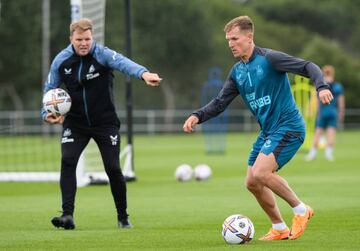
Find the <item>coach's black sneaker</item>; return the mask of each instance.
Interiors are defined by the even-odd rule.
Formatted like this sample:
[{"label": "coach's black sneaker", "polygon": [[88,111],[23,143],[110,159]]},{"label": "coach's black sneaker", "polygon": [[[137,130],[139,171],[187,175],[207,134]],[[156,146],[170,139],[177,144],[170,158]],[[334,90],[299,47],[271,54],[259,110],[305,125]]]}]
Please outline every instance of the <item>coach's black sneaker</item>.
[{"label": "coach's black sneaker", "polygon": [[130,222],[128,218],[119,218],[118,221],[118,226],[119,228],[123,228],[128,229],[133,228],[133,226]]},{"label": "coach's black sneaker", "polygon": [[75,227],[75,224],[72,216],[70,215],[63,215],[59,217],[53,217],[51,221],[54,226],[58,228],[62,227],[63,228],[67,230],[76,228]]}]

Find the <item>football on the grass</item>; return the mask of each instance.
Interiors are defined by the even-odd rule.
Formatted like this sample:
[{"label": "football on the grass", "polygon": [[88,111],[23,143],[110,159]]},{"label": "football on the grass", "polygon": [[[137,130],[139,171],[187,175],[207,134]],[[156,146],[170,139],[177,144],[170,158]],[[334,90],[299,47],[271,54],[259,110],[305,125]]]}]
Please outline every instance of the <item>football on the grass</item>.
[{"label": "football on the grass", "polygon": [[222,236],[226,243],[231,244],[244,244],[250,242],[254,236],[255,231],[254,226],[250,219],[247,217],[239,214],[235,214],[230,216],[226,218],[222,226]]}]

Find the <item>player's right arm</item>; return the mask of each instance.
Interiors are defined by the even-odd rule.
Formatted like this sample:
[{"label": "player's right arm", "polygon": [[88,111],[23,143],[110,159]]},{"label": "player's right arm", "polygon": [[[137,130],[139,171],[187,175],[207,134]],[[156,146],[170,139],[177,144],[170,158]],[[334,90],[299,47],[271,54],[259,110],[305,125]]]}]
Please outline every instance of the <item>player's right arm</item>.
[{"label": "player's right arm", "polygon": [[300,75],[311,79],[311,80],[315,85],[320,101],[324,104],[330,104],[333,97],[328,84],[325,81],[321,69],[315,63],[299,58],[295,57],[279,51],[273,50],[269,50],[266,55],[267,58],[275,69],[279,71],[288,72]]},{"label": "player's right arm", "polygon": [[239,91],[236,87],[235,83],[230,74],[223,87],[217,96],[217,97],[212,100],[206,105],[198,110],[192,113],[188,119],[184,122],[183,128],[184,132],[189,133],[193,131],[196,125],[204,122],[222,113],[235,97],[239,95]]},{"label": "player's right arm", "polygon": [[[58,88],[62,82],[61,79],[58,69],[60,62],[55,58],[51,66],[50,71],[46,80],[44,84],[43,92],[43,96],[48,91],[52,89]],[[48,113],[42,106],[41,111],[41,115],[44,121],[49,123],[52,124],[62,124],[64,120],[64,116],[58,116],[54,114],[50,113]]]}]

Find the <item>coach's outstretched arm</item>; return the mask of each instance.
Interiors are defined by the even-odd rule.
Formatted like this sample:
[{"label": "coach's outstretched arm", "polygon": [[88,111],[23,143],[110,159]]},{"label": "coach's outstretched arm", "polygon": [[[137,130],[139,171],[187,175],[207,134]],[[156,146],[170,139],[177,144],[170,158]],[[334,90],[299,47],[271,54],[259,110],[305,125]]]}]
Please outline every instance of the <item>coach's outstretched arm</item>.
[{"label": "coach's outstretched arm", "polygon": [[147,85],[152,86],[159,86],[159,85],[162,80],[163,79],[159,77],[158,74],[154,73],[151,73],[146,71],[142,74],[142,78],[145,82]]},{"label": "coach's outstretched arm", "polygon": [[96,55],[97,59],[105,65],[112,69],[117,70],[129,76],[144,80],[147,85],[152,86],[158,86],[162,79],[157,75],[159,74],[149,72],[148,69],[117,52],[106,47],[98,47],[102,49],[96,50]]}]

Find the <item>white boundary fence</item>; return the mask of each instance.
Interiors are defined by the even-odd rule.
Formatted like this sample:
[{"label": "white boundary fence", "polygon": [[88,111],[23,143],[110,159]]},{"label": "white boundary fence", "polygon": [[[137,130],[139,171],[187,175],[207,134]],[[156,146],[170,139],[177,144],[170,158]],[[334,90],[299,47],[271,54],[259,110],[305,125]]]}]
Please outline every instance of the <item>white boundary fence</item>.
[{"label": "white boundary fence", "polygon": [[[191,114],[192,110],[173,110],[169,111],[165,110],[134,110],[133,114],[134,130],[135,133],[145,133],[149,134],[160,133],[177,133],[182,131],[182,126],[186,118]],[[14,134],[46,134],[60,132],[62,127],[58,125],[53,126],[42,122],[39,111],[0,111],[0,134],[5,134],[9,135]],[[256,130],[258,127],[256,122],[248,110],[242,109],[237,110],[229,110],[228,115],[228,121],[227,125],[228,131],[247,131]],[[121,132],[126,132],[126,116],[125,111],[118,112],[119,118],[122,124],[121,128]]]},{"label": "white boundary fence", "polygon": [[[181,132],[183,123],[187,117],[191,114],[192,110],[174,110],[170,111],[164,110],[134,110],[133,116],[134,128],[135,133],[149,134],[160,133],[177,133]],[[51,126],[42,122],[39,111],[0,111],[0,134],[4,135],[21,134],[47,134],[56,133],[61,131],[61,126]],[[228,111],[228,119],[227,125],[228,131],[254,131],[259,129],[256,121],[247,109],[234,109]],[[344,127],[346,129],[360,128],[360,109],[347,109]],[[122,121],[121,132],[126,132],[125,120],[126,121],[125,111],[121,111],[118,113],[121,123]]]},{"label": "white boundary fence", "polygon": [[[59,177],[60,147],[57,143],[60,139],[61,125],[52,126],[42,122],[39,111],[24,111],[18,112],[8,111],[4,111],[0,113],[0,147],[2,150],[0,154],[0,181],[57,181]],[[181,133],[183,123],[192,111],[188,110],[176,110],[172,111],[158,110],[134,110],[134,132],[140,134],[175,133]],[[87,184],[106,180],[107,178],[103,171],[101,159],[95,143],[91,141],[80,159],[77,171],[78,186],[82,186]],[[258,130],[258,124],[248,110],[242,109],[237,110],[229,110],[227,114],[227,131],[254,131]],[[360,109],[347,109],[344,129],[351,129],[360,128]],[[125,124],[125,112],[120,111],[119,116],[123,124]],[[126,125],[121,128],[122,134],[126,129]],[[127,150],[122,149],[122,155]],[[126,157],[124,161],[126,165]]]}]

